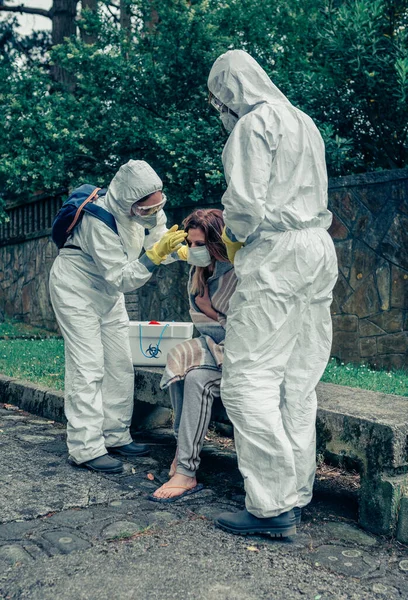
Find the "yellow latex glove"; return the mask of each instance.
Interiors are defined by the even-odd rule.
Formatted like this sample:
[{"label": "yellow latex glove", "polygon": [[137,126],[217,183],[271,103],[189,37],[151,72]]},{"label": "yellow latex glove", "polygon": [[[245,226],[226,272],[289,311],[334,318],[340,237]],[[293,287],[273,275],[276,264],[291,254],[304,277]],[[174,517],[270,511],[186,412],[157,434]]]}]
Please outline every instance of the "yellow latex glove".
[{"label": "yellow latex glove", "polygon": [[234,242],[230,240],[226,232],[226,227],[224,227],[222,234],[222,239],[226,247],[227,253],[228,258],[233,265],[236,253],[243,247],[244,243],[238,241]]},{"label": "yellow latex glove", "polygon": [[179,259],[183,261],[187,261],[188,255],[188,246],[186,245],[182,245],[177,251],[177,252]]},{"label": "yellow latex glove", "polygon": [[163,236],[151,249],[146,251],[147,257],[154,263],[158,265],[167,258],[167,256],[179,248],[188,234],[182,230],[178,230],[178,225],[174,225],[171,229],[166,232]]}]

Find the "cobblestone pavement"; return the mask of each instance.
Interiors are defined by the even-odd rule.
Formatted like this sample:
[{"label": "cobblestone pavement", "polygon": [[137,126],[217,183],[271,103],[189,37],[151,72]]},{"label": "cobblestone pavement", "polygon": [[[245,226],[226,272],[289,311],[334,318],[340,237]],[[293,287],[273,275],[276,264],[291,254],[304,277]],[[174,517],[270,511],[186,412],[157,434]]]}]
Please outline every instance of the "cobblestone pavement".
[{"label": "cobblestone pavement", "polygon": [[239,510],[243,505],[243,489],[233,453],[212,441],[205,449],[200,479],[206,486],[202,492],[173,504],[165,505],[150,502],[147,497],[165,478],[175,448],[169,435],[150,436],[151,456],[124,462],[125,471],[122,475],[104,476],[71,467],[67,462],[64,427],[10,407],[0,405],[0,598],[40,600],[158,599],[253,600],[257,599],[298,600],[408,598],[408,548],[364,533],[355,524],[355,505],[318,495],[306,512],[297,536],[281,542],[258,536],[244,538],[230,535],[214,527],[212,517],[223,510]]}]

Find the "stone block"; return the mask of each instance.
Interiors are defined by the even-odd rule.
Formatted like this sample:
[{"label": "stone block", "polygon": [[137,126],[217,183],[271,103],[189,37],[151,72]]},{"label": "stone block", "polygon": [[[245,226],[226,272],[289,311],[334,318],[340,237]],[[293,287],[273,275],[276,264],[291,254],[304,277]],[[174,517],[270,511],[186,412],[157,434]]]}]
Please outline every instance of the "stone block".
[{"label": "stone block", "polygon": [[353,246],[353,258],[351,267],[349,283],[352,288],[355,289],[373,272],[378,262],[378,256],[366,245],[358,241],[355,241]]},{"label": "stone block", "polygon": [[393,265],[392,267],[391,280],[391,307],[396,308],[407,309],[408,305],[408,272],[401,269]]},{"label": "stone block", "polygon": [[[365,529],[379,535],[393,536],[398,529],[397,525],[401,499],[406,491],[407,483],[407,476],[381,477],[379,473],[375,478],[363,478],[361,482],[359,501],[359,523]],[[405,526],[405,519],[401,519],[401,535],[404,536]]]},{"label": "stone block", "polygon": [[359,319],[359,332],[361,337],[367,337],[383,335],[386,332],[376,325],[372,323],[370,319]]},{"label": "stone block", "polygon": [[385,258],[404,269],[408,270],[408,218],[407,216],[396,214],[387,234],[378,249]]},{"label": "stone block", "polygon": [[370,275],[357,287],[355,291],[342,306],[343,312],[350,314],[354,314],[362,318],[378,313],[380,309],[379,297],[375,281],[373,275]]},{"label": "stone block", "polygon": [[378,338],[377,342],[378,354],[405,354],[408,350],[408,332],[403,332],[401,333],[391,334],[382,336]]},{"label": "stone block", "polygon": [[2,375],[0,377],[0,402],[7,403],[8,403],[8,390],[10,382],[14,382],[14,378],[9,377]]},{"label": "stone block", "polygon": [[338,279],[334,288],[333,294],[334,298],[333,305],[333,313],[341,313],[343,304],[344,304],[353,292],[346,279],[342,273],[339,273]]},{"label": "stone block", "polygon": [[330,193],[330,207],[336,217],[341,219],[344,224],[349,228],[353,226],[357,218],[359,206],[350,189],[344,188]]},{"label": "stone block", "polygon": [[338,218],[336,214],[333,214],[333,220],[330,228],[329,233],[334,240],[345,240],[349,235],[349,231],[342,221]]},{"label": "stone block", "polygon": [[376,270],[376,276],[378,292],[380,296],[381,310],[386,311],[390,308],[391,284],[391,271],[390,267],[388,263],[384,263],[383,265]]},{"label": "stone block", "polygon": [[134,393],[135,401],[151,404],[156,404],[168,408],[172,408],[168,392],[166,391],[160,390],[159,384],[163,373],[163,369],[159,367],[135,367],[135,384]]},{"label": "stone block", "polygon": [[49,419],[62,423],[66,423],[66,419],[64,409],[64,391],[47,390],[40,408],[41,412],[39,414]]},{"label": "stone block", "polygon": [[335,246],[338,260],[339,269],[346,279],[349,277],[350,270],[352,258],[352,240],[350,239],[348,240],[335,242]]},{"label": "stone block", "polygon": [[388,333],[392,333],[399,332],[403,330],[403,314],[401,310],[395,309],[391,309],[370,317],[370,320],[377,325],[384,331]]},{"label": "stone block", "polygon": [[171,409],[159,406],[155,406],[148,415],[141,420],[138,425],[137,429],[142,430],[149,430],[161,428],[171,427],[173,418],[173,414]]},{"label": "stone block", "polygon": [[379,213],[387,203],[389,200],[389,189],[387,184],[376,183],[375,187],[371,185],[367,186],[359,186],[359,199],[371,212],[375,213]]},{"label": "stone block", "polygon": [[7,402],[20,408],[24,409],[24,406],[22,406],[22,400],[23,396],[28,399],[36,390],[36,385],[30,382],[25,382],[17,380],[14,380],[9,382],[7,393]]},{"label": "stone block", "polygon": [[359,345],[359,337],[357,332],[351,332],[335,331],[333,335],[333,341],[331,355],[347,362],[351,362],[358,361],[360,356]]},{"label": "stone block", "polygon": [[377,348],[376,339],[375,337],[369,337],[367,338],[361,338],[359,342],[360,346],[360,356],[364,358],[369,357],[373,357],[375,356],[377,352]]},{"label": "stone block", "polygon": [[404,489],[403,494],[401,498],[399,507],[397,528],[396,535],[397,540],[402,543],[408,544],[408,497],[406,489]]},{"label": "stone block", "polygon": [[379,355],[377,354],[372,361],[376,368],[392,370],[408,369],[408,354],[389,354]]},{"label": "stone block", "polygon": [[332,317],[333,327],[333,331],[352,332],[356,332],[358,328],[358,317],[351,315],[337,315]]},{"label": "stone block", "polygon": [[360,460],[364,468],[365,475],[372,476],[385,470],[403,468],[408,467],[407,443],[408,429],[408,415],[406,398],[398,396],[343,386],[319,383],[317,387],[318,403],[318,411],[320,435],[326,439],[328,449],[334,453],[346,455],[351,453]]}]

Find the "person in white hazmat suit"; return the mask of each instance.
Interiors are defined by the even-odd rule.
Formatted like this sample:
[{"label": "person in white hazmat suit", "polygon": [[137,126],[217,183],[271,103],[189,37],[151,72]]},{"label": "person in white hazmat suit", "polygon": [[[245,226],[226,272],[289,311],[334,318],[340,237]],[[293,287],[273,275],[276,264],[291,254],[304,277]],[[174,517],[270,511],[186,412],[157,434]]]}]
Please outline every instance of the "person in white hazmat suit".
[{"label": "person in white hazmat suit", "polygon": [[294,534],[301,517],[301,508],[311,501],[315,470],[315,423],[317,404],[315,389],[329,359],[332,337],[330,306],[338,271],[334,245],[327,231],[333,218],[327,207],[327,178],[324,143],[312,119],[289,102],[254,59],[244,51],[232,50],[220,56],[213,65],[208,80],[211,104],[219,111],[222,122],[230,134],[222,155],[227,187],[222,199],[226,226],[223,236],[230,260],[234,263],[238,284],[230,303],[225,342],[225,357],[221,389],[222,399],[234,427],[238,460],[246,491],[246,509],[236,513],[223,513],[216,520],[217,524],[228,531],[242,534],[265,532],[278,537]]},{"label": "person in white hazmat suit", "polygon": [[[134,376],[128,330],[129,321],[124,302],[124,293],[140,287],[149,280],[156,267],[180,246],[186,235],[175,226],[167,230],[161,179],[146,162],[131,160],[120,168],[109,185],[106,195],[95,201],[115,217],[119,236],[99,219],[85,213],[53,264],[50,275],[50,292],[52,304],[65,342],[66,369],[65,384],[65,411],[67,419],[67,442],[71,464],[103,472],[119,472],[124,469],[121,461],[110,455],[139,456],[147,453],[147,446],[133,443],[129,430],[133,410]],[[139,258],[143,245],[147,248],[146,254]]]}]

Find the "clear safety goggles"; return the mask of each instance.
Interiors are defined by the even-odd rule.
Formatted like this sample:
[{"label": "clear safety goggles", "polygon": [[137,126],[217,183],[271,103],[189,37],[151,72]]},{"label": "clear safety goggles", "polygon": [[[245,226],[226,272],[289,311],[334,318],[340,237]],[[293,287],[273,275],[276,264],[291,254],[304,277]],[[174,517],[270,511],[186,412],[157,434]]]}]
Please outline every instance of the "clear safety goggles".
[{"label": "clear safety goggles", "polygon": [[229,113],[231,114],[238,119],[239,118],[237,114],[229,108],[217,98],[210,92],[209,93],[208,100],[209,104],[215,108],[219,114]]},{"label": "clear safety goggles", "polygon": [[162,196],[162,200],[158,203],[154,205],[148,206],[140,206],[136,203],[132,206],[132,210],[133,214],[138,215],[143,217],[150,216],[158,212],[163,208],[167,201],[167,198],[164,193]]},{"label": "clear safety goggles", "polygon": [[228,107],[224,104],[210,92],[209,91],[208,102],[211,106],[212,106],[221,114],[228,111]]}]

